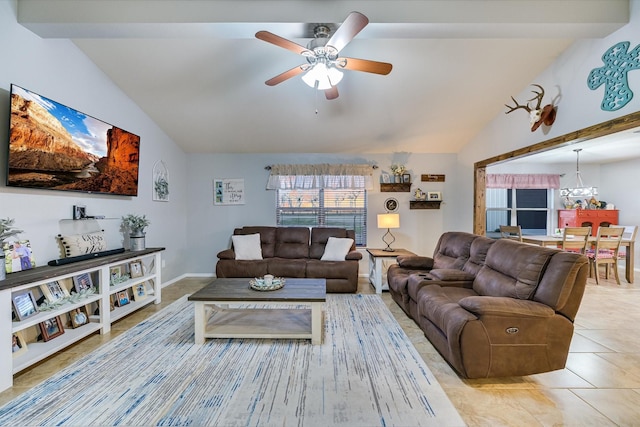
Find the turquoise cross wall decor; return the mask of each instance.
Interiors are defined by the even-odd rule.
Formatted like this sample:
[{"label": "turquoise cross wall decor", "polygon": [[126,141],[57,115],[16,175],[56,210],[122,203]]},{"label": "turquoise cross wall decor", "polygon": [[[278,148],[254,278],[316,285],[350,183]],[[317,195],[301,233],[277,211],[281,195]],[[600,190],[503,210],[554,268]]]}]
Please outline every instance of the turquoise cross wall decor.
[{"label": "turquoise cross wall decor", "polygon": [[615,111],[625,106],[633,97],[633,93],[628,84],[628,72],[632,70],[640,68],[640,45],[636,46],[631,52],[628,52],[630,42],[620,42],[611,47],[603,54],[602,59],[605,65],[602,67],[593,69],[590,73],[587,80],[587,85],[593,91],[603,84],[605,84],[605,94],[600,108],[605,111]]}]

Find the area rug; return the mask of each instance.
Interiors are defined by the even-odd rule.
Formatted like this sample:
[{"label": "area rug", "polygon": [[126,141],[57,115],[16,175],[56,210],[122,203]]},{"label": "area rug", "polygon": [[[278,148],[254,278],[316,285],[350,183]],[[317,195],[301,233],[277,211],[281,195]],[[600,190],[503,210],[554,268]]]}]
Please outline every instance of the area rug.
[{"label": "area rug", "polygon": [[67,368],[0,408],[0,425],[147,426],[457,426],[465,425],[447,396],[379,296],[329,294],[326,305],[324,340],[322,345],[313,345],[307,340],[211,339],[203,345],[194,345],[193,306],[184,297],[96,350],[81,361]]}]

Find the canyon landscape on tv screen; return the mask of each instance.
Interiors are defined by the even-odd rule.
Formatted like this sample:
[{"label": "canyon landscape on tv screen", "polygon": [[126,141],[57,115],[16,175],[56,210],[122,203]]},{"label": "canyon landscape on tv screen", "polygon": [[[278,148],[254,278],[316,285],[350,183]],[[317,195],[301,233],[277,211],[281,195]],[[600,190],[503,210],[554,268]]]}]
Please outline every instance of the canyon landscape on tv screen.
[{"label": "canyon landscape on tv screen", "polygon": [[137,196],[140,137],[13,84],[11,90],[11,109],[7,177],[7,186],[74,191],[132,196]]}]

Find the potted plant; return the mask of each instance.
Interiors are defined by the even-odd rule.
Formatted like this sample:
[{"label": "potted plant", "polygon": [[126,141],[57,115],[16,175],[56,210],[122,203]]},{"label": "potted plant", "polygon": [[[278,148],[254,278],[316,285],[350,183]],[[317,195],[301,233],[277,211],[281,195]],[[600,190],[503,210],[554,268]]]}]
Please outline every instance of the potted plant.
[{"label": "potted plant", "polygon": [[405,166],[400,164],[394,164],[390,166],[390,168],[392,172],[394,180],[394,182],[399,183],[403,182],[402,181],[402,176],[406,170]]},{"label": "potted plant", "polygon": [[4,280],[6,277],[5,255],[3,249],[5,240],[8,238],[23,232],[23,231],[18,229],[14,227],[14,219],[8,218],[4,219],[0,219],[0,280]]},{"label": "potted plant", "polygon": [[145,228],[150,224],[150,220],[146,218],[146,215],[139,215],[129,214],[123,217],[122,216],[123,225],[129,232],[129,237],[131,249],[133,251],[141,250],[145,249]]}]

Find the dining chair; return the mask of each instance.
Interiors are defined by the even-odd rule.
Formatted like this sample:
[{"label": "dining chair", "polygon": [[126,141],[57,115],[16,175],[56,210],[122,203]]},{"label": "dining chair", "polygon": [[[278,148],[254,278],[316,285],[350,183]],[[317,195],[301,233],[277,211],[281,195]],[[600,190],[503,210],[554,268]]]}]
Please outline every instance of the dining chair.
[{"label": "dining chair", "polygon": [[500,230],[501,238],[506,238],[523,242],[521,227],[518,225],[514,226],[500,225]]},{"label": "dining chair", "polygon": [[591,232],[591,226],[585,227],[565,227],[563,230],[563,239],[561,245],[561,249],[568,252],[574,252],[576,253],[585,254],[588,248],[588,243]]},{"label": "dining chair", "polygon": [[[628,240],[635,243],[638,226],[613,225],[616,227],[623,227],[624,229],[622,240]],[[619,254],[619,259],[625,259],[628,248],[621,243]]]},{"label": "dining chair", "polygon": [[618,263],[620,246],[624,233],[624,227],[610,226],[612,227],[599,227],[596,237],[595,245],[593,249],[588,250],[586,255],[589,259],[590,267],[589,272],[595,275],[596,284],[599,284],[599,265],[605,265],[605,278],[608,279],[610,274],[610,268],[613,266],[616,283],[620,285],[618,269]]}]

